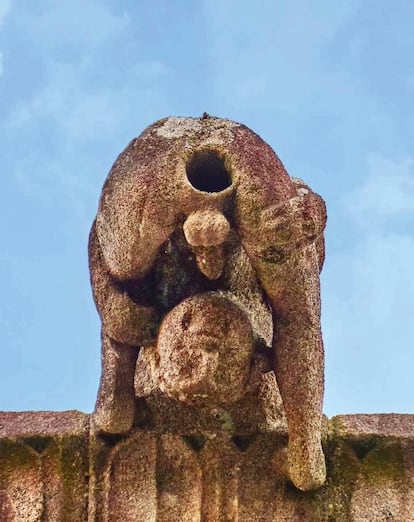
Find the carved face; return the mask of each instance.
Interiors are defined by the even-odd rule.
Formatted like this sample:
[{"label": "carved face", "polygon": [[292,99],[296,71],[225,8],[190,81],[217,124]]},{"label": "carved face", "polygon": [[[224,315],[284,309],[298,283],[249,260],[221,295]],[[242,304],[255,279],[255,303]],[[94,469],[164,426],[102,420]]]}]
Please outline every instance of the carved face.
[{"label": "carved face", "polygon": [[158,340],[160,389],[171,397],[189,404],[202,406],[234,403],[243,395],[245,384],[248,377],[253,349],[253,336],[250,323],[244,312],[230,300],[217,293],[205,293],[188,298],[172,309],[162,322]]}]

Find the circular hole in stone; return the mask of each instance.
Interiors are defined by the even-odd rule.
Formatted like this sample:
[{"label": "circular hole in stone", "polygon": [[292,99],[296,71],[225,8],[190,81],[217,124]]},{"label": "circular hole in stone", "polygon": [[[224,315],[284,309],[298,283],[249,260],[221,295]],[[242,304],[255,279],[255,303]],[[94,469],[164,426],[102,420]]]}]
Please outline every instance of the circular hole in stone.
[{"label": "circular hole in stone", "polygon": [[219,192],[232,185],[231,177],[224,164],[224,159],[213,150],[204,150],[200,151],[196,151],[191,157],[187,163],[186,168],[187,177],[191,185],[195,188],[201,191],[210,193]]}]

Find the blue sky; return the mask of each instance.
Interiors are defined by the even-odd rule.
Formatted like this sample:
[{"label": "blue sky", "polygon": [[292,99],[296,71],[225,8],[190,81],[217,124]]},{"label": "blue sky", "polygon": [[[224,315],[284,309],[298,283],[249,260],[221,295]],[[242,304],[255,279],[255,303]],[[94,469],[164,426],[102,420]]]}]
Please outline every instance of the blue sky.
[{"label": "blue sky", "polygon": [[325,413],[329,414],[360,412],[414,412],[414,345],[412,332],[414,291],[414,34],[412,28],[414,5],[410,0],[265,0],[254,3],[240,0],[153,1],[131,0],[43,0],[39,2],[0,0],[0,157],[1,161],[0,268],[0,410],[50,409],[93,410],[100,372],[99,320],[91,297],[86,250],[88,234],[104,179],[117,154],[152,121],[168,115],[200,116],[204,111],[247,124],[273,147],[291,175],[303,178],[327,202],[328,222],[326,233],[327,259],[322,273],[323,327],[326,355]]}]

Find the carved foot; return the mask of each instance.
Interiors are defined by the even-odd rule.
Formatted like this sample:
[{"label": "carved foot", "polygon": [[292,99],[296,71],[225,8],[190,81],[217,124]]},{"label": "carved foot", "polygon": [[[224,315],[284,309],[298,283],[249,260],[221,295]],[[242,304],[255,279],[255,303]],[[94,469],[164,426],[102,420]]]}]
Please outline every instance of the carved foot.
[{"label": "carved foot", "polygon": [[134,380],[135,370],[138,353],[138,348],[133,346],[120,343],[112,339],[107,335],[103,333],[102,338],[102,373],[93,419],[97,430],[109,434],[120,434],[128,432],[133,425],[135,410],[135,397]]},{"label": "carved foot", "polygon": [[100,432],[111,434],[120,434],[127,433],[131,428],[133,424],[135,409],[135,398],[133,394],[125,394],[114,397],[102,397],[98,393],[98,398],[94,413],[93,414],[93,419],[96,429]]},{"label": "carved foot", "polygon": [[316,489],[323,485],[326,479],[326,470],[325,459],[321,444],[319,440],[313,440],[290,436],[289,440],[287,461],[288,469],[288,474],[293,484],[300,490],[305,491]]}]

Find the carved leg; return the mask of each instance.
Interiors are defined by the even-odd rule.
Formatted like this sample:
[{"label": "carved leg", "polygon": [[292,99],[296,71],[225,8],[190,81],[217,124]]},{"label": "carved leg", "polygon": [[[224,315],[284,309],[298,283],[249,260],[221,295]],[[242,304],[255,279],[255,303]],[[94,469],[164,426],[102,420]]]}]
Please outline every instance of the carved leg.
[{"label": "carved leg", "polygon": [[319,487],[324,483],[326,474],[324,457],[321,445],[321,412],[323,388],[323,351],[321,341],[310,331],[296,337],[291,334],[303,328],[302,318],[298,321],[293,320],[278,330],[276,341],[277,348],[276,361],[276,376],[280,390],[288,423],[289,440],[288,451],[288,473],[293,483],[301,490],[309,490]]},{"label": "carved leg", "polygon": [[301,273],[297,274],[294,282],[286,292],[282,304],[276,307],[274,344],[275,354],[275,371],[283,402],[288,423],[289,440],[288,449],[288,473],[295,486],[302,490],[315,489],[324,483],[326,476],[325,462],[321,444],[321,430],[323,387],[323,370],[324,364],[323,347],[320,328],[319,307],[319,284],[317,271],[310,273],[302,268]]},{"label": "carved leg", "polygon": [[139,348],[125,344],[119,343],[113,340],[102,332],[102,372],[94,414],[94,421],[98,429],[106,433],[117,434],[124,433],[130,430],[132,426],[134,417],[135,403],[134,377]]}]

